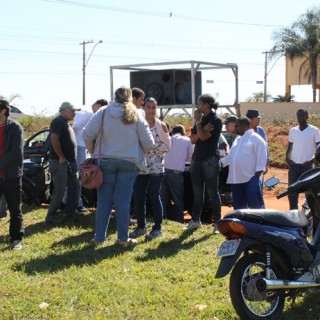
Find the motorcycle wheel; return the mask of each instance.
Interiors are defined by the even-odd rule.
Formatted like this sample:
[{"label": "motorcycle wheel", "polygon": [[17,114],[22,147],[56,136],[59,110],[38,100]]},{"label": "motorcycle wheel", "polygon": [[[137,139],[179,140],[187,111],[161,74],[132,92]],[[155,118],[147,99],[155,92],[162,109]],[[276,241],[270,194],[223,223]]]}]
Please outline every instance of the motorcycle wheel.
[{"label": "motorcycle wheel", "polygon": [[28,183],[23,181],[22,184],[22,189],[21,193],[22,201],[23,204],[27,204],[29,206],[34,203],[36,202],[36,194],[34,189],[33,186]]},{"label": "motorcycle wheel", "polygon": [[[232,303],[234,308],[241,319],[250,320],[262,320],[260,319],[273,320],[280,319],[284,307],[285,297],[284,292],[278,291],[258,292],[256,285],[256,281],[261,278],[265,277],[265,270],[266,266],[264,257],[258,254],[253,253],[253,254],[244,255],[236,264],[232,271],[230,278],[230,294]],[[274,265],[271,265],[270,275],[272,279],[282,278],[282,271]]]}]

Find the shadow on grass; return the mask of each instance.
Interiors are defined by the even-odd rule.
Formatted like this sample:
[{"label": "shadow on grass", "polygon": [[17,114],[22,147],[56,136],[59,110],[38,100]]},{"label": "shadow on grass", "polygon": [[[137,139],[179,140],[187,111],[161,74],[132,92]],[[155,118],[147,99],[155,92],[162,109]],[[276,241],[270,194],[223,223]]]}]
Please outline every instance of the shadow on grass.
[{"label": "shadow on grass", "polygon": [[[21,271],[33,276],[38,273],[54,273],[68,268],[72,266],[80,267],[86,265],[94,265],[105,259],[113,258],[123,254],[127,251],[134,249],[132,248],[123,248],[115,243],[108,243],[108,239],[102,247],[94,248],[89,243],[93,235],[93,231],[85,231],[80,234],[67,237],[60,241],[57,241],[52,244],[51,250],[49,255],[32,259],[26,262],[18,263],[12,266],[14,271]],[[107,233],[112,234],[116,232],[116,225],[114,219],[111,219]],[[85,244],[80,248],[78,246],[82,244]]]},{"label": "shadow on grass", "polygon": [[182,233],[178,238],[172,239],[168,241],[163,240],[156,248],[151,248],[146,250],[145,256],[140,256],[135,259],[142,262],[158,258],[159,256],[164,257],[168,257],[176,255],[179,251],[191,249],[196,244],[207,240],[212,237],[212,234],[206,234],[199,238],[187,241],[186,242],[187,238],[191,236],[196,230],[189,230]]},{"label": "shadow on grass", "polygon": [[40,233],[44,233],[54,228],[61,228],[74,226],[76,227],[78,226],[84,228],[84,229],[89,228],[94,229],[95,219],[94,213],[89,213],[87,214],[80,214],[75,221],[70,221],[54,226],[49,224],[44,221],[39,222],[32,224],[29,225],[25,227],[25,235],[24,237],[32,236],[33,234]]},{"label": "shadow on grass", "polygon": [[298,305],[294,305],[284,312],[283,313],[282,315],[284,320],[298,320],[302,319],[307,320],[319,320],[320,318],[320,305],[318,301],[319,299],[319,291],[314,290],[316,291],[310,292],[305,291],[304,296],[302,302]]}]

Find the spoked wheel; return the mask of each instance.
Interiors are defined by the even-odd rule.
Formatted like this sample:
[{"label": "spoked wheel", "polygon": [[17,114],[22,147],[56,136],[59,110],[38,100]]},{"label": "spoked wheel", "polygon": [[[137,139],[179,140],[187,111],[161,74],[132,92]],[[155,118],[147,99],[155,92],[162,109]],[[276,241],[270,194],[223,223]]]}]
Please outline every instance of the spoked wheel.
[{"label": "spoked wheel", "polygon": [[[231,274],[230,281],[230,294],[232,303],[237,313],[241,319],[250,320],[262,320],[260,319],[273,320],[280,319],[280,317],[284,307],[285,297],[284,292],[278,291],[258,292],[256,284],[257,280],[265,277],[265,270],[266,266],[264,257],[257,254],[250,254],[242,257],[236,264]],[[281,270],[272,264],[270,273],[271,279],[277,279],[281,278]]]}]

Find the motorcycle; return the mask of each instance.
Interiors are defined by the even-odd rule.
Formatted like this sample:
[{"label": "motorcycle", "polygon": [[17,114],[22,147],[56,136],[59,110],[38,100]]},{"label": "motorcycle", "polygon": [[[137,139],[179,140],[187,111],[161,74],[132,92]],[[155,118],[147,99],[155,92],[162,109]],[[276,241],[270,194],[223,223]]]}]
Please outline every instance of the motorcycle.
[{"label": "motorcycle", "polygon": [[[215,278],[221,278],[231,272],[229,286],[229,290],[232,304],[236,312],[241,319],[252,320],[264,319],[273,320],[280,319],[283,310],[286,297],[295,298],[302,290],[320,287],[320,251],[318,250],[320,242],[320,224],[317,228],[311,242],[307,236],[309,221],[305,214],[296,210],[284,212],[271,209],[243,209],[232,211],[217,223],[219,232],[228,239],[218,249],[217,257],[221,259]],[[320,168],[314,168],[301,175],[299,179],[284,192],[276,197],[281,198],[290,194],[306,193],[308,204],[315,217],[320,218]],[[278,179],[272,178],[276,184]]]}]

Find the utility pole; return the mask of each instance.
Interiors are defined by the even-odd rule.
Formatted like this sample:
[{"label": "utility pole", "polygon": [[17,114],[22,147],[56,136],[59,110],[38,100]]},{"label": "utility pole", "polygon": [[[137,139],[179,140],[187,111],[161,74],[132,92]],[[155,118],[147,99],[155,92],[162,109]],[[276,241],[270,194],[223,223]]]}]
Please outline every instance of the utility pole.
[{"label": "utility pole", "polygon": [[266,51],[261,53],[265,54],[265,63],[264,80],[264,102],[268,102],[266,101],[267,95],[267,77],[271,70],[279,59],[283,56],[281,54],[271,67],[269,71],[268,70],[268,54],[273,53],[280,53],[285,51]]},{"label": "utility pole", "polygon": [[263,102],[266,102],[267,98],[266,100],[267,92],[267,74],[268,76],[267,67],[267,57],[268,53],[267,51],[262,53],[266,54],[265,55],[265,65],[264,80],[264,95]]},{"label": "utility pole", "polygon": [[83,105],[85,105],[85,94],[86,88],[85,83],[86,71],[86,67],[93,52],[95,48],[98,44],[103,42],[102,40],[98,41],[94,46],[87,60],[86,61],[85,49],[85,45],[88,44],[93,43],[93,40],[89,40],[91,41],[84,41],[78,45],[82,45],[83,47],[83,64],[82,68],[83,76],[83,84],[82,101]]},{"label": "utility pole", "polygon": [[83,78],[82,95],[82,104],[85,105],[85,71],[86,65],[85,46],[86,44],[93,43],[93,40],[89,40],[91,41],[84,41],[78,45],[82,45],[83,47],[83,65],[82,70],[83,74]]}]

